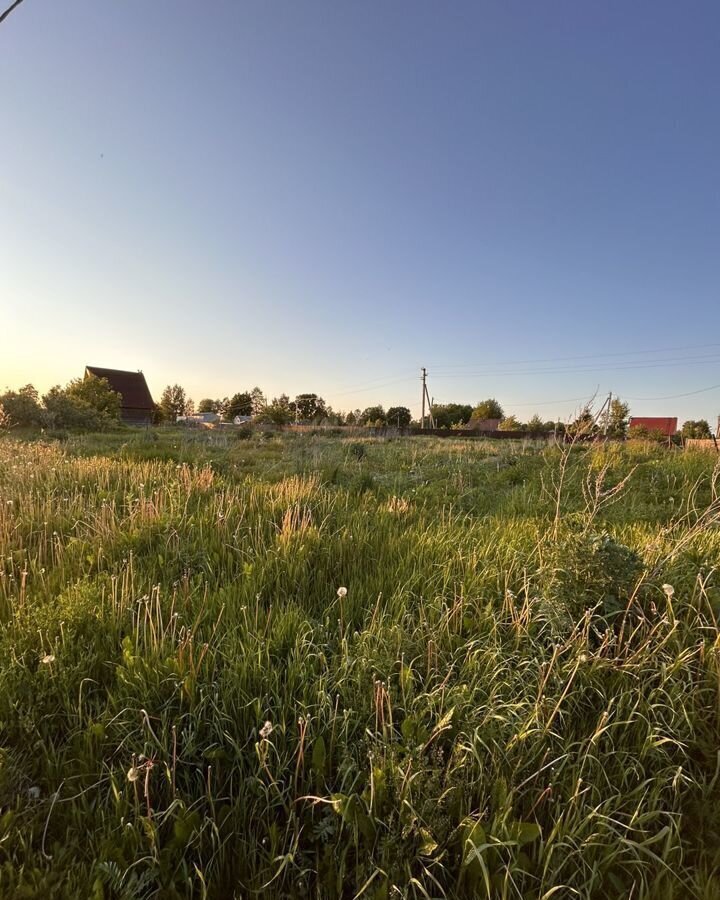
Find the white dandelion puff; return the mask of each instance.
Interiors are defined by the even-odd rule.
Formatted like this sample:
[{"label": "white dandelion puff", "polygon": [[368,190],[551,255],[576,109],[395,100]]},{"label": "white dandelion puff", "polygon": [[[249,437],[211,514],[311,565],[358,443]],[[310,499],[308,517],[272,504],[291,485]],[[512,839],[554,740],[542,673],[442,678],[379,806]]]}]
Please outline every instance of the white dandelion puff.
[{"label": "white dandelion puff", "polygon": [[259,733],[261,738],[266,741],[272,733],[274,728],[271,722],[268,719],[261,728]]}]

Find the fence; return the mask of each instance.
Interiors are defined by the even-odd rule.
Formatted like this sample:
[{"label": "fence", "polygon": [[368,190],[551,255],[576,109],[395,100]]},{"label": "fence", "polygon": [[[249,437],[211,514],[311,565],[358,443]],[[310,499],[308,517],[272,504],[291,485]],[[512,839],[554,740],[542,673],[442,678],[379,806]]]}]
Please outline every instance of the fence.
[{"label": "fence", "polygon": [[715,438],[708,439],[685,439],[684,446],[686,450],[695,450],[710,451],[716,453],[720,452],[720,446]]}]

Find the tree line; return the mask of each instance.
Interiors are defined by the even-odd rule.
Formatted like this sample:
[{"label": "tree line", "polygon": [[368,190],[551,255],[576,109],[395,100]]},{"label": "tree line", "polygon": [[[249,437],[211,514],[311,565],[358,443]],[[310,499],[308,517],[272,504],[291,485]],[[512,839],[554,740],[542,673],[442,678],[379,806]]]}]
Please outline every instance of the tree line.
[{"label": "tree line", "polygon": [[[285,393],[268,400],[259,386],[221,399],[203,398],[196,406],[181,385],[173,384],[164,389],[154,411],[154,423],[175,423],[178,418],[204,412],[213,412],[229,423],[237,417],[245,417],[257,424],[287,425],[293,423],[404,428],[414,424],[410,409],[404,406],[393,406],[386,409],[381,405],[347,411],[336,411],[317,393],[300,393],[293,400]],[[57,385],[41,396],[32,384],[0,394],[0,428],[16,426],[93,431],[105,430],[119,423],[121,398],[104,379],[89,374],[72,380],[64,387]],[[524,423],[513,415],[507,415],[496,398],[489,398],[474,405],[457,403],[435,404],[430,409],[435,427],[443,429],[478,428],[491,423],[502,431],[515,431],[538,435],[563,432],[590,436],[601,433],[619,439],[628,435],[629,405],[616,397],[612,401],[606,414],[599,418],[588,406],[571,422],[545,421],[536,414]],[[711,430],[707,420],[686,420],[681,431],[682,438],[711,438]],[[665,435],[655,435],[640,429],[632,429],[632,436],[665,439]]]},{"label": "tree line", "polygon": [[204,398],[196,405],[181,385],[176,384],[165,387],[156,409],[157,422],[162,423],[171,423],[196,413],[215,412],[223,421],[231,422],[237,417],[249,417],[254,423],[284,425],[294,423],[336,425],[365,425],[406,427],[412,423],[412,412],[405,406],[395,406],[385,410],[381,405],[347,412],[335,410],[317,393],[300,393],[293,399],[284,393],[269,400],[259,386],[221,399]]},{"label": "tree line", "polygon": [[[285,393],[268,401],[259,387],[220,399],[203,398],[196,407],[181,385],[175,384],[164,388],[157,410],[157,421],[172,422],[195,413],[214,412],[224,421],[231,422],[238,416],[250,418],[254,423],[284,425],[294,422],[333,425],[352,425],[402,428],[418,424],[408,407],[375,405],[346,412],[334,410],[316,393],[298,394],[293,401]],[[569,424],[551,420],[543,420],[537,413],[524,423],[513,415],[507,415],[496,398],[487,398],[474,405],[457,403],[433,404],[425,423],[440,429],[480,428],[484,424],[489,430],[516,431],[538,435],[561,432],[604,433],[614,437],[623,437],[627,434],[629,406],[618,398],[614,398],[602,423],[598,423],[589,408],[585,409]]]}]

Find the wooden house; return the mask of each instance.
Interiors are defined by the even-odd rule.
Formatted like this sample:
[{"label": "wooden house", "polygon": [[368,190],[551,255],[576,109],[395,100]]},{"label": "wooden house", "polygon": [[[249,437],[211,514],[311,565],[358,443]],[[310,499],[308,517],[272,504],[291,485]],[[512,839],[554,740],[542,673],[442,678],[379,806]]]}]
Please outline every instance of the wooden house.
[{"label": "wooden house", "polygon": [[154,403],[143,373],[139,371],[126,371],[90,366],[85,367],[85,376],[91,375],[107,380],[112,390],[117,392],[121,398],[121,407],[120,414],[122,421],[128,424],[141,425],[151,424],[154,412]]}]

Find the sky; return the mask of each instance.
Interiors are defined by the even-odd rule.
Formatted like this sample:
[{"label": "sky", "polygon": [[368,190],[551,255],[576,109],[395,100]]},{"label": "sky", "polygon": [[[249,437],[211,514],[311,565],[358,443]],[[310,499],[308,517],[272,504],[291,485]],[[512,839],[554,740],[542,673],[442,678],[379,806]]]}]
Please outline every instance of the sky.
[{"label": "sky", "polygon": [[590,396],[621,395],[635,414],[715,419],[720,411],[720,4],[637,0],[525,2],[395,2],[198,0],[25,0],[0,26],[0,389],[32,382],[41,390],[81,375],[86,364],[144,371],[156,400],[167,383],[181,383],[196,401],[260,386],[268,396],[316,391],[338,410],[403,404],[420,411],[420,367],[427,367],[429,392],[439,402],[473,402],[492,396],[517,417],[566,418]]}]

